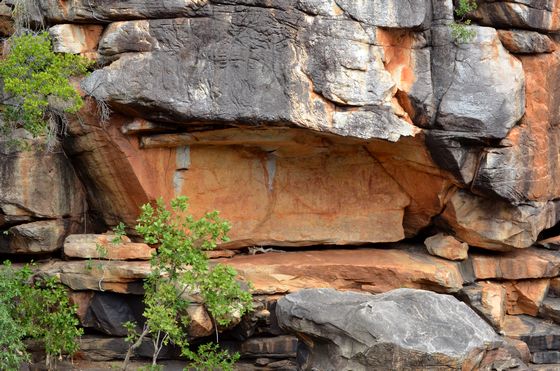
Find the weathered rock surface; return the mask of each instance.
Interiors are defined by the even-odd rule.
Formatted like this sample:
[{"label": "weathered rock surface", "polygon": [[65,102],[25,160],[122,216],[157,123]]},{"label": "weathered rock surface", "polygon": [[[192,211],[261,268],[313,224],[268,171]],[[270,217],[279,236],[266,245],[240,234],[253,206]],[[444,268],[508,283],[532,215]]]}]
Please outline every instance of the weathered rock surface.
[{"label": "weathered rock surface", "polygon": [[542,279],[538,280],[527,280],[506,282],[505,285],[507,292],[507,314],[526,314],[536,316],[539,312],[539,310],[548,291],[550,281],[547,279]]},{"label": "weathered rock surface", "polygon": [[523,0],[519,1],[515,0],[483,0],[478,4],[478,8],[472,15],[475,20],[482,24],[494,26],[500,28],[514,28],[531,29],[543,31],[555,31],[560,29],[560,8],[555,0],[547,0],[536,2]]},{"label": "weathered rock surface", "polygon": [[444,292],[458,292],[462,287],[464,282],[471,278],[469,272],[459,263],[433,257],[418,249],[407,250],[399,249],[360,249],[358,250],[335,250],[283,253],[272,253],[250,256],[238,256],[221,262],[235,268],[244,278],[252,283],[255,294],[273,294],[293,292],[305,288],[328,287],[338,289],[351,289],[379,293],[400,287],[421,288]]},{"label": "weathered rock surface", "polygon": [[99,40],[103,31],[103,27],[99,25],[85,25],[61,24],[49,28],[49,33],[52,39],[53,47],[53,51],[61,53],[82,54],[86,56],[93,57],[96,55]]},{"label": "weathered rock surface", "polygon": [[497,254],[471,254],[471,258],[474,274],[477,279],[505,279],[509,280],[522,279],[533,279],[555,277],[559,275],[560,271],[560,254],[557,252],[534,248],[529,249],[515,250],[510,252]]},{"label": "weathered rock surface", "polygon": [[95,259],[120,260],[149,260],[156,251],[145,243],[131,243],[129,238],[124,237],[121,242],[112,243],[112,239],[116,236],[110,235],[76,234],[78,235],[70,235],[65,239],[63,250],[66,256],[72,258]]},{"label": "weathered rock surface", "polygon": [[464,260],[468,258],[468,244],[457,240],[452,236],[439,233],[426,239],[424,243],[428,251],[431,255],[438,256],[450,260]]},{"label": "weathered rock surface", "polygon": [[143,297],[135,295],[121,295],[109,292],[96,292],[89,303],[85,316],[81,322],[84,327],[93,328],[106,334],[117,336],[127,336],[128,330],[121,324],[130,321],[142,324],[142,314],[144,306],[142,301]]},{"label": "weathered rock surface", "polygon": [[[86,335],[81,337],[80,342],[80,348],[75,357],[82,360],[99,361],[124,360],[130,344],[126,342],[124,337],[112,337],[92,335]],[[133,356],[138,357],[151,358],[153,354],[153,344],[151,339],[145,339],[139,348],[134,351]],[[159,356],[162,359],[168,359],[174,357],[178,357],[178,352],[168,346],[164,346]]]},{"label": "weathered rock surface", "polygon": [[0,228],[7,232],[0,237],[0,252],[5,253],[32,254],[56,251],[61,247],[66,234],[76,231],[85,217],[87,207],[82,186],[66,156],[59,151],[48,152],[40,147],[45,144],[37,140],[33,145],[38,149],[21,152],[4,144],[0,143]]},{"label": "weathered rock surface", "polygon": [[95,23],[104,23],[115,20],[154,18],[171,18],[190,15],[192,11],[206,4],[208,0],[165,0],[156,2],[141,0],[132,0],[134,1],[122,0],[112,1],[109,7],[107,3],[102,1],[80,0],[69,3],[55,0],[38,0],[37,4],[45,18],[50,22]]},{"label": "weathered rock surface", "polygon": [[556,48],[554,42],[546,35],[534,31],[512,30],[498,30],[498,35],[505,48],[512,53],[525,54],[533,54],[553,52]]},{"label": "weathered rock surface", "polygon": [[513,338],[522,340],[526,342],[532,352],[540,351],[555,350],[560,346],[560,326],[548,322],[534,317],[523,315],[518,316],[506,316],[504,331],[507,336]]},{"label": "weathered rock surface", "polygon": [[501,346],[503,342],[493,329],[464,304],[453,297],[420,290],[400,289],[374,296],[350,292],[339,292],[328,289],[302,290],[286,296],[278,301],[276,312],[280,325],[287,330],[296,333],[300,338],[301,346],[298,350],[299,367],[306,370],[311,369],[363,370],[402,369],[421,367],[462,369],[474,369],[481,361],[487,352]]},{"label": "weathered rock surface", "polygon": [[460,294],[461,299],[471,306],[478,314],[494,327],[498,332],[503,328],[506,312],[506,289],[500,283],[486,282],[477,282],[476,284],[464,287],[461,291]]},{"label": "weathered rock surface", "polygon": [[558,324],[560,323],[560,298],[546,297],[543,301],[540,310],[539,315],[544,318],[549,319],[553,321]]},{"label": "weathered rock surface", "polygon": [[14,254],[37,254],[53,252],[59,249],[62,246],[65,234],[77,231],[77,224],[71,220],[58,219],[46,220],[35,221],[17,225],[12,227],[7,230],[7,234],[0,235],[0,252]]},{"label": "weathered rock surface", "polygon": [[[96,212],[107,225],[114,226],[121,222],[130,226],[135,225],[139,212],[139,206],[161,195],[152,186],[158,182],[152,178],[155,168],[139,166],[135,168],[131,165],[146,160],[138,153],[134,153],[135,145],[121,136],[118,128],[122,123],[123,118],[115,115],[111,121],[111,125],[105,127],[99,120],[97,115],[98,107],[91,99],[86,99],[87,111],[81,118],[84,121],[72,121],[68,129],[70,135],[64,139],[63,144],[64,149],[72,159],[74,167],[82,180],[86,189],[88,206]],[[146,179],[147,185],[142,187],[139,178]],[[115,133],[113,141],[109,139],[111,133]]]},{"label": "weathered rock surface", "polygon": [[[475,192],[500,198],[505,184],[490,165],[479,166],[481,152],[490,153],[489,144],[508,136],[525,112],[525,78],[521,63],[503,47],[495,29],[475,26],[476,39],[457,46],[445,25],[452,17],[451,3],[420,0],[412,2],[259,1],[189,1],[179,10],[175,1],[163,6],[137,1],[124,13],[125,3],[117,3],[110,10],[95,2],[87,13],[79,1],[69,10],[66,6],[42,1],[48,19],[57,22],[94,24],[109,21],[97,49],[106,65],[82,82],[86,92],[128,117],[116,116],[105,130],[92,117],[71,129],[72,138],[64,143],[87,187],[89,204],[109,226],[122,220],[133,225],[138,206],[162,195],[168,200],[181,193],[191,196],[193,213],[200,215],[212,206],[233,223],[231,248],[253,245],[303,246],[321,244],[354,244],[395,241],[414,236],[441,212],[451,185],[448,169],[464,185],[471,183],[476,175]],[[532,204],[515,207],[506,203],[498,209],[507,209],[488,216],[491,232],[481,225],[451,227],[460,239],[477,246],[503,250],[531,245],[539,232],[555,223],[552,189]],[[427,143],[438,166],[415,155],[426,150],[419,127],[429,129]],[[527,93],[527,108],[536,100]],[[282,131],[278,127],[300,128],[305,130]],[[309,131],[339,136],[303,134]],[[527,198],[523,192],[515,201]]]},{"label": "weathered rock surface", "polygon": [[246,358],[295,358],[298,344],[298,340],[295,336],[289,335],[283,335],[275,337],[255,337],[247,340],[239,344],[227,343],[225,344],[231,351],[238,352]]},{"label": "weathered rock surface", "polygon": [[560,52],[555,52],[550,54],[529,55],[520,57],[526,76],[526,112],[519,125],[513,129],[497,148],[487,148],[484,152],[472,187],[475,192],[500,197],[512,203],[522,203],[528,200],[543,202],[556,198],[560,191],[559,160],[556,149],[560,144],[560,132],[558,126],[560,122],[560,98],[555,92],[560,89]]},{"label": "weathered rock surface", "polygon": [[143,285],[142,280],[147,277],[150,271],[150,263],[146,261],[117,261],[95,260],[84,260],[82,261],[53,261],[39,266],[39,271],[50,275],[59,277],[62,283],[76,291],[84,290],[105,291],[120,293],[137,294],[143,294]]},{"label": "weathered rock surface", "polygon": [[550,280],[549,295],[551,297],[560,297],[560,277],[556,277],[558,278],[553,278]]},{"label": "weathered rock surface", "polygon": [[[412,136],[418,131],[406,119],[406,113],[391,103],[398,83],[383,65],[383,46],[377,45],[376,28],[353,20],[317,17],[307,18],[292,9],[277,9],[226,5],[214,6],[209,4],[205,8],[205,17],[165,19],[113,23],[105,33],[99,47],[101,55],[120,59],[101,70],[96,71],[82,83],[86,92],[115,106],[125,107],[127,111],[151,120],[173,122],[181,125],[201,123],[234,122],[245,124],[292,125],[364,139],[378,138],[396,141],[401,136]],[[152,79],[164,67],[169,72],[164,79]],[[277,35],[275,41],[259,36],[272,31]],[[337,110],[336,105],[351,106],[356,110]],[[340,43],[339,34],[345,36],[345,43]],[[150,89],[139,88],[150,84]],[[415,83],[431,82],[425,79]],[[413,62],[406,67],[414,68]]]},{"label": "weathered rock surface", "polygon": [[451,132],[457,137],[476,138],[503,138],[522,116],[525,108],[524,75],[521,63],[503,48],[495,29],[482,27],[473,27],[476,36],[471,42],[458,46],[454,43],[449,27],[432,27],[433,47],[432,61],[435,97],[439,101],[438,114],[435,124],[436,128]]},{"label": "weathered rock surface", "polygon": [[557,222],[556,206],[553,202],[543,203],[529,203],[517,206],[498,200],[490,201],[486,198],[476,196],[466,191],[460,190],[453,195],[447,203],[444,211],[440,217],[442,224],[451,229],[458,238],[472,246],[480,247],[491,250],[508,251],[514,248],[527,248],[537,241],[538,235],[543,229],[552,227]]}]

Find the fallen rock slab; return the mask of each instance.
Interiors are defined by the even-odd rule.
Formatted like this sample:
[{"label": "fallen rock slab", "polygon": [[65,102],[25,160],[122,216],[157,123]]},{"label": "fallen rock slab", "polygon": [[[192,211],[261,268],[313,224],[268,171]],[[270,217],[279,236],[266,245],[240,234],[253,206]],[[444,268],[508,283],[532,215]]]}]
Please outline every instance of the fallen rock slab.
[{"label": "fallen rock slab", "polygon": [[74,258],[93,259],[126,260],[150,260],[156,250],[143,243],[134,243],[127,239],[113,244],[112,239],[116,237],[112,235],[78,234],[69,236],[65,239],[64,246],[64,254],[68,257]]},{"label": "fallen rock slab", "polygon": [[560,324],[560,298],[547,297],[543,300],[542,305],[540,309],[539,316],[553,321]]},{"label": "fallen rock slab", "polygon": [[557,351],[560,347],[560,326],[552,323],[545,320],[525,315],[517,316],[506,316],[504,324],[504,332],[505,336],[524,341],[530,349],[531,353],[551,351]]},{"label": "fallen rock slab", "polygon": [[62,283],[76,291],[84,290],[105,291],[130,294],[143,294],[143,279],[147,277],[151,269],[149,261],[117,261],[95,260],[85,260],[83,261],[54,261],[39,265],[38,271],[49,275],[59,277]]},{"label": "fallen rock slab", "polygon": [[[401,289],[378,295],[350,292],[341,292],[330,289],[307,289],[286,296],[278,301],[276,312],[280,326],[299,336],[298,360],[300,369],[339,370],[454,369],[477,369],[478,364],[486,364],[485,357],[505,344],[489,325],[480,318],[465,304],[450,296],[421,290]],[[503,361],[510,359],[514,363],[523,364],[510,355],[505,359],[503,355],[499,357]]]},{"label": "fallen rock slab", "polygon": [[469,245],[458,240],[452,236],[439,233],[435,235],[427,238],[424,243],[428,251],[431,255],[438,256],[450,260],[464,260],[468,258],[468,251]]},{"label": "fallen rock slab", "polygon": [[360,249],[358,250],[332,250],[278,253],[270,253],[248,256],[239,256],[219,261],[235,268],[241,276],[253,284],[253,294],[273,294],[293,292],[305,288],[313,288],[328,287],[338,289],[349,289],[380,293],[401,287],[420,288],[443,292],[458,292],[462,287],[464,282],[469,279],[469,274],[460,263],[437,258],[428,254],[422,249]]}]

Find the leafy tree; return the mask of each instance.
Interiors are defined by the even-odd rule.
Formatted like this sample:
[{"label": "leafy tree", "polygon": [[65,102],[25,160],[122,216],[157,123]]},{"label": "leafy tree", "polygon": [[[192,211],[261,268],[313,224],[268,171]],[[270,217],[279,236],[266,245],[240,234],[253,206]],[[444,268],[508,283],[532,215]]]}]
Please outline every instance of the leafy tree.
[{"label": "leafy tree", "polygon": [[17,270],[12,267],[10,262],[6,261],[0,271],[0,370],[18,370],[20,365],[29,359],[23,340],[27,338],[39,340],[44,347],[47,355],[47,364],[49,368],[54,367],[55,361],[66,355],[71,355],[78,350],[78,344],[76,340],[82,333],[82,329],[77,328],[78,322],[76,315],[76,307],[70,305],[66,289],[53,278],[34,277],[31,267],[27,265],[22,269]]},{"label": "leafy tree", "polygon": [[15,128],[23,128],[34,137],[50,134],[51,139],[60,131],[60,125],[65,123],[67,114],[76,114],[84,103],[78,92],[70,83],[71,77],[85,74],[92,62],[78,55],[53,53],[49,33],[45,32],[37,34],[23,34],[11,37],[8,43],[8,50],[6,58],[0,61],[0,77],[3,81],[5,98],[0,106],[2,111],[3,121],[0,125],[0,132],[9,138]]},{"label": "leafy tree", "polygon": [[476,31],[465,27],[471,25],[471,20],[465,18],[469,13],[477,9],[478,5],[477,6],[476,0],[459,0],[454,10],[456,17],[457,15],[458,20],[452,23],[451,26],[452,36],[456,42],[463,43],[467,43],[471,41],[476,35]]},{"label": "leafy tree", "polygon": [[216,368],[231,370],[238,356],[219,350],[218,345],[212,344],[200,347],[198,353],[190,350],[187,338],[187,329],[189,318],[186,310],[190,303],[189,296],[195,294],[199,295],[212,317],[216,327],[228,325],[232,320],[234,314],[240,316],[252,309],[252,297],[234,278],[238,275],[233,268],[219,264],[211,266],[204,251],[215,249],[218,242],[227,241],[227,233],[230,228],[228,223],[219,218],[218,213],[214,211],[198,219],[187,213],[188,201],[187,197],[179,197],[171,201],[169,211],[162,199],[158,200],[155,206],[148,204],[142,206],[136,230],[144,239],[146,243],[158,246],[158,252],[151,260],[151,272],[145,282],[145,325],[141,333],[136,332],[136,326],[133,322],[125,324],[129,331],[128,341],[132,343],[125,360],[125,369],[134,350],[141,345],[144,339],[150,336],[154,346],[152,365],[156,368],[158,356],[163,346],[171,342],[178,346],[184,356],[193,361],[193,366],[201,370],[212,370]]}]

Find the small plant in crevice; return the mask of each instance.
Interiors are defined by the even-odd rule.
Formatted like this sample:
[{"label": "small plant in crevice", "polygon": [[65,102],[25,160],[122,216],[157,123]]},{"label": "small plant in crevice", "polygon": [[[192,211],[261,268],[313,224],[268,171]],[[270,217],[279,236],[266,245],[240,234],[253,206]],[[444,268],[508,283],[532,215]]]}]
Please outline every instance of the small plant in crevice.
[{"label": "small plant in crevice", "polygon": [[30,339],[37,340],[44,349],[47,357],[46,364],[49,369],[56,369],[56,362],[64,357],[73,355],[78,349],[77,339],[82,335],[83,330],[77,327],[79,323],[76,313],[76,307],[70,305],[66,288],[53,277],[38,277],[33,274],[32,266],[27,265],[20,269],[14,269],[9,261],[5,261],[0,271],[0,370],[19,370],[22,364],[30,359],[23,340]]},{"label": "small plant in crevice", "polygon": [[51,39],[46,31],[38,34],[29,33],[12,36],[7,43],[7,52],[5,58],[0,61],[0,77],[4,84],[3,90],[4,94],[0,107],[0,111],[2,118],[0,125],[0,135],[9,141],[15,142],[22,141],[13,138],[13,134],[16,129],[22,128],[33,137],[47,136],[47,145],[51,146],[56,142],[56,138],[65,132],[68,116],[76,114],[83,105],[83,100],[75,87],[71,85],[70,78],[86,74],[92,62],[82,57],[76,55],[55,53],[52,49]]},{"label": "small plant in crevice", "polygon": [[227,326],[235,317],[239,317],[252,310],[252,297],[236,280],[237,272],[229,266],[219,264],[211,265],[205,251],[215,249],[218,242],[227,241],[227,233],[230,228],[229,223],[221,219],[215,211],[206,214],[198,220],[188,213],[188,198],[178,197],[170,202],[170,210],[160,198],[155,205],[147,204],[142,206],[136,230],[143,238],[145,242],[158,247],[158,253],[151,258],[151,271],[145,282],[145,310],[143,314],[146,320],[144,327],[140,332],[135,323],[126,323],[125,327],[130,331],[127,339],[131,344],[123,366],[125,370],[134,351],[144,340],[151,339],[154,349],[152,357],[152,369],[157,369],[157,359],[164,345],[173,343],[181,350],[181,354],[191,361],[190,367],[200,370],[232,370],[238,356],[219,349],[217,343],[200,346],[196,352],[190,349],[188,340],[187,327],[190,321],[187,311],[192,296],[199,296],[212,318],[217,332],[217,326]]},{"label": "small plant in crevice", "polygon": [[[102,272],[101,277],[98,282],[98,286],[100,291],[105,291],[103,288],[103,281],[105,278],[105,270],[102,261],[108,259],[109,261],[113,260],[109,257],[109,249],[101,243],[96,243],[96,259],[88,258],[85,262],[85,267],[86,271],[91,272],[95,268]],[[119,245],[123,242],[123,237],[126,236],[125,228],[126,228],[125,224],[121,222],[116,226],[112,229],[113,233],[113,236],[109,242],[113,247],[117,247]],[[95,260],[96,264],[93,264]]]},{"label": "small plant in crevice", "polygon": [[478,7],[476,0],[458,0],[457,4],[454,9],[454,12],[457,18],[451,25],[450,24],[452,36],[455,42],[460,43],[467,43],[473,40],[476,36],[476,31],[467,27],[467,26],[471,25],[471,20],[465,18],[469,13],[477,9]]}]

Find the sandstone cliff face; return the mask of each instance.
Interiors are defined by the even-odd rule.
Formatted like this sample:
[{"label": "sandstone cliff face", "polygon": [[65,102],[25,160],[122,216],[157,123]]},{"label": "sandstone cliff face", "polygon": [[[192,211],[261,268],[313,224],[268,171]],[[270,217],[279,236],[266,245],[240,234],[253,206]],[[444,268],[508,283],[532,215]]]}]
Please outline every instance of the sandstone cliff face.
[{"label": "sandstone cliff face", "polygon": [[[79,82],[87,101],[79,121],[71,122],[60,152],[47,155],[0,151],[0,228],[12,232],[0,239],[0,253],[35,253],[60,250],[66,234],[80,232],[100,232],[122,221],[133,227],[140,204],[181,195],[190,196],[191,210],[197,216],[215,208],[233,224],[225,256],[245,253],[248,248],[270,246],[288,251],[311,245],[312,250],[224,259],[255,285],[254,290],[268,305],[278,296],[312,286],[380,293],[403,286],[454,294],[469,304],[497,330],[528,343],[534,361],[552,361],[558,349],[543,346],[530,330],[560,339],[560,328],[542,325],[534,316],[559,319],[560,308],[552,298],[560,267],[559,252],[544,250],[535,244],[541,238],[554,236],[559,222],[560,172],[560,1],[480,0],[472,18],[473,39],[462,43],[453,38],[449,26],[453,19],[452,0],[377,1],[323,0],[209,0],[167,1],[38,0],[34,17],[48,25],[57,51],[83,54],[98,61],[100,68]],[[72,261],[46,266],[45,271],[58,275],[74,290],[106,290],[123,295],[142,292],[138,280],[146,275],[147,262],[108,262],[111,273],[102,289],[95,272],[84,272],[82,262]],[[441,232],[447,235],[427,252],[418,246],[418,239]],[[72,258],[88,258],[87,248],[76,245],[66,249]],[[268,322],[263,330],[256,318],[250,331],[278,335]],[[98,109],[107,104],[113,112],[108,122],[99,120]],[[327,251],[334,245],[367,245],[368,249]],[[542,243],[547,247],[558,247],[557,238]]]},{"label": "sandstone cliff face", "polygon": [[416,235],[422,229],[437,224],[472,246],[501,250],[532,246],[541,231],[556,224],[557,177],[556,124],[559,116],[556,101],[558,57],[555,41],[545,32],[554,31],[558,12],[552,2],[539,11],[516,7],[507,2],[484,2],[472,17],[483,26],[472,26],[476,36],[466,44],[454,41],[448,26],[453,17],[451,1],[379,2],[305,1],[193,1],[156,4],[141,1],[104,6],[102,2],[38,2],[45,21],[51,25],[57,49],[93,55],[104,65],[81,82],[85,93],[109,105],[116,112],[107,126],[96,124],[94,115],[82,125],[75,124],[64,145],[86,186],[90,208],[109,226],[121,219],[132,225],[139,204],[163,195],[166,200],[180,194],[189,195],[196,215],[215,207],[233,223],[231,248],[253,245],[288,246],[393,242]]}]

